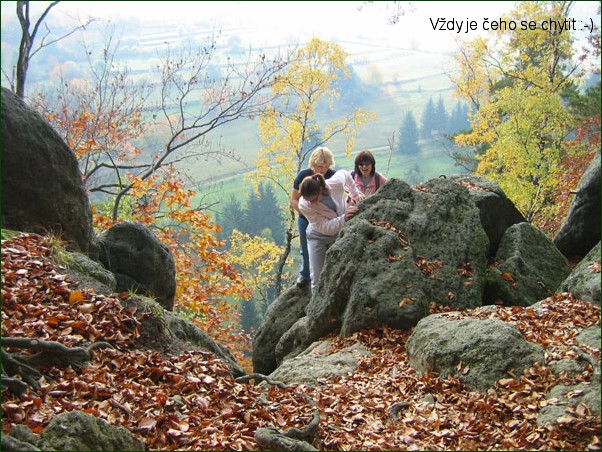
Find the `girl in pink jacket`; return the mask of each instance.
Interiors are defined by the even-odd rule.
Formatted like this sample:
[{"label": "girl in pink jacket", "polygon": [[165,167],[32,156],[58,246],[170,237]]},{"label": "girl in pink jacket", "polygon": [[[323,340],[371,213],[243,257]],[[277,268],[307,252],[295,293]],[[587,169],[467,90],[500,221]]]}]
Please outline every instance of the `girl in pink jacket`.
[{"label": "girl in pink jacket", "polygon": [[[351,174],[358,189],[366,195],[366,197],[375,193],[388,179],[383,175],[377,172],[376,171],[376,164],[374,155],[368,150],[362,150],[357,155],[354,162],[354,170]],[[352,199],[350,196],[347,200],[347,204],[352,204]]]},{"label": "girl in pink jacket", "polygon": [[348,171],[344,170],[339,170],[327,180],[320,174],[315,174],[304,179],[300,186],[299,210],[307,219],[309,223],[307,230],[307,239],[310,265],[311,287],[313,293],[316,286],[323,267],[326,251],[335,240],[337,235],[347,221],[358,212],[358,207],[351,205],[346,205],[345,192],[357,203],[366,197],[357,187]]}]

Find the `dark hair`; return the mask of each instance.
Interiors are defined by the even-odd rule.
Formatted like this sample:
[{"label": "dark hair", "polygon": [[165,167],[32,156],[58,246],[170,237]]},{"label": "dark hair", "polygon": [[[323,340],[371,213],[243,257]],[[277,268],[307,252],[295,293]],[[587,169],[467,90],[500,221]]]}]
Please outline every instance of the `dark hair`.
[{"label": "dark hair", "polygon": [[307,199],[308,197],[313,196],[320,193],[324,189],[326,188],[326,185],[324,176],[318,173],[317,173],[303,179],[300,185],[300,195]]},{"label": "dark hair", "polygon": [[368,150],[361,150],[357,155],[354,162],[355,166],[354,168],[356,174],[361,174],[359,167],[360,163],[364,163],[369,162],[372,166],[370,175],[372,176],[376,173],[375,163],[375,159],[372,153]]}]

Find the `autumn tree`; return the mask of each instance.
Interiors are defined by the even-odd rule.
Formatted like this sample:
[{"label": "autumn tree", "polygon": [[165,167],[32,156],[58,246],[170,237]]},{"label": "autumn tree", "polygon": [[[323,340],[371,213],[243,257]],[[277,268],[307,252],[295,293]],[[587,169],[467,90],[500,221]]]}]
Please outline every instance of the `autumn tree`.
[{"label": "autumn tree", "polygon": [[[358,108],[338,119],[328,122],[320,121],[316,114],[319,106],[332,106],[338,97],[336,82],[339,77],[348,77],[349,72],[345,62],[347,54],[340,46],[315,38],[295,52],[285,72],[279,76],[271,87],[275,100],[260,116],[259,124],[260,136],[263,142],[256,160],[256,169],[251,176],[256,188],[261,181],[270,181],[284,196],[286,200],[290,199],[293,180],[314,147],[327,143],[336,136],[341,135],[345,138],[347,156],[351,152],[358,127],[373,119],[374,115]],[[295,210],[287,205],[287,221],[285,245],[279,261],[276,277],[276,293],[281,293],[285,266],[291,250],[295,223]]]},{"label": "autumn tree", "polygon": [[[100,49],[86,48],[90,66],[88,79],[75,81],[61,80],[63,90],[53,97],[40,97],[39,106],[49,99],[44,115],[75,150],[90,192],[102,195],[102,202],[95,205],[95,226],[102,231],[119,221],[127,219],[148,225],[175,255],[177,281],[176,306],[226,346],[242,338],[232,326],[239,322],[233,298],[248,298],[250,294],[241,278],[240,272],[223,251],[223,243],[218,237],[221,229],[201,205],[193,205],[196,191],[187,189],[181,169],[203,159],[237,158],[234,153],[212,142],[211,136],[227,123],[257,117],[270,102],[269,87],[287,62],[283,59],[251,54],[245,55],[242,61],[219,61],[214,36],[210,36],[205,46],[191,46],[178,51],[168,49],[154,69],[159,76],[153,92],[145,91],[151,86],[135,84],[126,68],[117,65],[115,55],[118,42],[108,39]],[[145,141],[143,133],[151,131],[165,140]]]},{"label": "autumn tree", "polygon": [[100,48],[88,45],[85,38],[82,42],[82,51],[88,62],[84,77],[68,78],[60,73],[48,89],[32,97],[32,104],[61,135],[78,160],[85,187],[94,200],[104,199],[112,212],[111,216],[114,222],[121,216],[115,207],[115,196],[129,184],[128,173],[134,174],[147,168],[150,160],[136,144],[148,126],[143,114],[151,93],[150,84],[144,80],[135,81],[128,68],[116,63],[119,44],[112,28],[107,28],[103,34],[104,40]]},{"label": "autumn tree", "polygon": [[263,314],[271,302],[270,290],[272,289],[274,271],[279,261],[282,252],[282,248],[273,243],[273,241],[260,236],[254,236],[234,230],[230,237],[230,261],[240,269],[243,278],[249,291],[253,294],[252,297],[255,303],[257,313]]},{"label": "autumn tree", "polygon": [[[545,30],[539,27],[535,30],[525,30],[518,26],[513,30],[508,29],[489,32],[489,36],[464,43],[455,56],[460,69],[453,79],[458,94],[469,101],[476,111],[471,121],[472,131],[457,136],[456,143],[462,146],[473,146],[480,152],[477,173],[499,183],[528,221],[536,223],[557,213],[552,197],[561,175],[559,161],[573,150],[565,146],[566,136],[573,123],[573,118],[562,99],[562,91],[577,74],[577,64],[573,63],[572,36],[569,31]],[[502,21],[519,23],[525,16],[538,23],[547,20],[563,21],[570,13],[573,2],[521,2],[508,14],[503,16]]]}]

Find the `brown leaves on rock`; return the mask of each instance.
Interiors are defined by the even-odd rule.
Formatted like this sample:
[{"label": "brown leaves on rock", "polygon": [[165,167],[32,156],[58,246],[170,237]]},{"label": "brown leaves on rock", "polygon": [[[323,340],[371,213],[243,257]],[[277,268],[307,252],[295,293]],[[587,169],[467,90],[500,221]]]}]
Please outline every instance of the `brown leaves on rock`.
[{"label": "brown leaves on rock", "polygon": [[592,273],[600,273],[601,271],[601,261],[599,260],[588,265],[588,270],[589,268]]},{"label": "brown leaves on rock", "polygon": [[[411,332],[386,329],[358,332],[349,338],[334,340],[340,348],[359,341],[371,350],[371,356],[362,357],[359,370],[351,375],[323,382],[324,386],[315,389],[324,413],[321,433],[324,449],[335,450],[533,450],[600,450],[600,415],[592,415],[585,405],[570,409],[557,425],[538,426],[537,419],[540,409],[556,402],[546,399],[549,389],[556,384],[573,384],[592,380],[592,367],[575,377],[555,376],[548,367],[537,364],[520,375],[510,374],[485,393],[468,390],[459,379],[441,378],[431,372],[420,376],[409,366],[404,345]],[[566,294],[560,294],[542,302],[542,309],[490,307],[460,312],[449,312],[448,308],[432,309],[452,318],[474,317],[483,319],[498,318],[514,324],[529,341],[553,345],[546,354],[546,363],[559,358],[558,354],[562,349],[566,358],[570,353],[570,345],[574,345],[577,325],[581,328],[600,324],[600,309],[590,303],[577,301]],[[468,373],[471,369],[459,362],[459,371]],[[588,350],[598,359],[600,351]],[[346,388],[332,391],[331,387]]]},{"label": "brown leaves on rock", "polygon": [[478,185],[474,182],[466,178],[461,178],[454,181],[458,184],[464,186],[470,191],[492,191],[484,187]]},{"label": "brown leaves on rock", "polygon": [[443,263],[437,259],[433,261],[428,261],[422,256],[418,256],[416,261],[416,265],[425,276],[429,276],[434,278],[434,271],[439,268],[443,267]]},{"label": "brown leaves on rock", "polygon": [[69,347],[82,341],[94,342],[100,340],[110,342],[119,347],[130,345],[139,335],[138,322],[132,312],[124,308],[118,299],[79,290],[71,291],[65,275],[58,272],[55,266],[50,259],[50,252],[43,238],[33,235],[20,235],[10,241],[10,246],[2,248],[2,336],[29,337],[43,340],[58,341]]},{"label": "brown leaves on rock", "polygon": [[384,221],[379,221],[375,219],[370,219],[370,223],[376,226],[381,227],[387,230],[390,230],[395,233],[398,237],[402,249],[406,250],[410,248],[410,241],[406,238],[398,227],[388,222]]}]

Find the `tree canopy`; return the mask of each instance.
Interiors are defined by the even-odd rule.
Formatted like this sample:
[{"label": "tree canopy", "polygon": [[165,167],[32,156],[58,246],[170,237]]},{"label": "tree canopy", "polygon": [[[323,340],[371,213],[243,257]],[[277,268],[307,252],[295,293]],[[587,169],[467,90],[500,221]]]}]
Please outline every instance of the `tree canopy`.
[{"label": "tree canopy", "polygon": [[[575,119],[563,98],[563,92],[572,81],[578,81],[579,63],[575,57],[572,33],[540,28],[524,30],[517,26],[515,30],[491,31],[488,36],[465,42],[455,56],[460,70],[453,77],[457,93],[470,102],[476,111],[471,120],[471,130],[456,137],[456,143],[462,146],[474,146],[478,154],[477,173],[498,183],[528,220],[536,223],[559,214],[553,199],[562,176],[561,161],[566,157],[574,156],[585,150],[575,146],[567,146],[568,134],[575,126]],[[538,23],[550,19],[562,22],[570,13],[574,2],[521,2],[502,19],[520,23],[521,18],[528,17]]]}]

